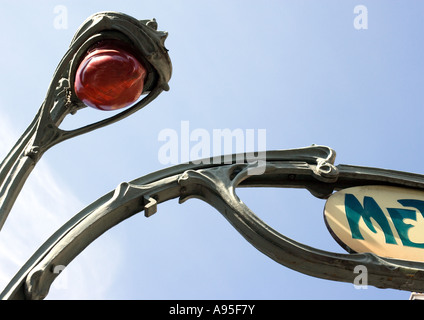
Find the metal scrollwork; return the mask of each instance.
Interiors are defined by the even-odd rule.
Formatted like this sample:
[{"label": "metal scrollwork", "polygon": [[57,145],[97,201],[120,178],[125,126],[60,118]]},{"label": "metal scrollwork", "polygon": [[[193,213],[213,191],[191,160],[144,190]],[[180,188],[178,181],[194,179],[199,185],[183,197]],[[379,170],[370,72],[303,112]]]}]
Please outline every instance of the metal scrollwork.
[{"label": "metal scrollwork", "polygon": [[[239,156],[233,154],[233,164],[183,164],[156,172],[129,182],[125,182],[84,209],[67,222],[49,239],[40,248],[28,261],[11,281],[0,297],[4,299],[42,299],[47,295],[51,284],[59,273],[52,272],[56,266],[67,265],[94,240],[109,229],[133,215],[144,210],[147,218],[156,213],[158,204],[176,198],[182,203],[191,198],[201,199],[216,208],[247,241],[264,254],[284,266],[315,277],[337,281],[352,282],[354,268],[359,264],[366,266],[369,272],[368,279],[369,284],[381,288],[391,288],[410,291],[424,291],[424,263],[383,258],[370,253],[342,254],[324,251],[297,242],[279,233],[256,216],[237,196],[236,189],[242,187],[262,187],[305,188],[314,195],[324,199],[336,190],[357,185],[376,184],[407,186],[424,189],[424,176],[408,173],[371,168],[342,165],[334,166],[335,151],[327,147],[313,146],[292,150],[268,151],[265,160],[266,170],[260,175],[249,175],[248,170],[252,163],[235,161]],[[200,163],[211,163],[209,160]]]},{"label": "metal scrollwork", "polygon": [[[44,153],[53,146],[66,140],[108,125],[123,119],[144,107],[155,99],[160,93],[169,89],[168,82],[171,76],[172,70],[171,62],[164,44],[168,33],[156,30],[157,24],[155,20],[138,20],[125,14],[113,12],[99,12],[88,18],[77,31],[68,50],[60,62],[54,74],[45,99],[32,122],[0,165],[0,230],[28,176]],[[117,39],[131,44],[140,59],[148,70],[148,74],[143,93],[144,97],[133,105],[118,114],[97,122],[72,130],[63,130],[58,127],[67,115],[73,114],[86,106],[76,97],[73,87],[76,69],[83,56],[92,45],[104,39]]]},{"label": "metal scrollwork", "polygon": [[[333,281],[352,282],[354,268],[360,264],[368,269],[368,284],[378,287],[424,292],[424,263],[385,258],[369,253],[340,254],[317,249],[295,241],[279,233],[256,216],[237,195],[237,188],[258,187],[305,188],[316,198],[327,199],[336,191],[355,186],[376,185],[396,186],[424,190],[424,175],[382,169],[344,165],[334,165],[336,153],[329,147],[313,145],[309,147],[289,150],[267,151],[263,157],[255,162],[246,154],[232,154],[230,164],[226,155],[219,161],[207,159],[171,167],[119,185],[116,189],[106,194],[78,213],[54,233],[33,255],[22,267],[0,295],[0,299],[44,299],[48,294],[50,286],[62,269],[66,266],[93,241],[111,228],[135,214],[144,211],[146,218],[156,214],[158,205],[166,201],[178,198],[181,204],[191,198],[201,199],[218,210],[239,233],[257,249],[280,264],[308,275]],[[102,12],[94,15],[85,21],[75,35],[68,50],[59,64],[54,75],[46,97],[33,121],[0,165],[0,230],[3,225],[13,204],[32,169],[46,151],[57,143],[118,121],[141,109],[156,98],[161,92],[168,89],[172,68],[164,43],[168,33],[157,31],[156,20],[137,20],[124,14],[112,12]],[[120,40],[131,44],[148,70],[143,98],[127,109],[113,116],[74,130],[63,130],[58,127],[68,114],[74,114],[85,106],[77,98],[73,89],[76,68],[84,55],[93,44],[104,39]]]}]

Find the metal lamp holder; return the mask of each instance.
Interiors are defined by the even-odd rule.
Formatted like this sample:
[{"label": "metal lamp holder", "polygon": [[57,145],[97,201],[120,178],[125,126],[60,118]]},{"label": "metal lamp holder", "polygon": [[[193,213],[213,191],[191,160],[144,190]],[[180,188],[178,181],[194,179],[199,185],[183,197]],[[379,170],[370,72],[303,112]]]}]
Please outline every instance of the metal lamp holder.
[{"label": "metal lamp holder", "polygon": [[[109,229],[135,214],[144,211],[146,218],[156,213],[158,204],[176,198],[182,203],[191,198],[201,199],[218,210],[240,234],[258,250],[282,265],[311,276],[335,281],[352,282],[354,268],[359,264],[367,267],[369,284],[378,287],[420,292],[424,291],[424,263],[384,258],[371,253],[340,254],[317,249],[295,241],[281,234],[259,219],[237,196],[235,189],[245,187],[305,188],[315,197],[326,199],[335,191],[355,186],[372,185],[387,185],[424,190],[424,176],[411,173],[346,165],[335,165],[335,151],[326,146],[311,146],[305,148],[265,152],[267,157],[253,164],[247,155],[232,154],[228,162],[228,156],[221,156],[219,161],[207,159],[193,163],[177,165],[119,185],[116,189],[103,196],[78,213],[54,233],[21,268],[0,295],[0,299],[42,299],[47,296],[50,286],[58,275],[54,270],[58,266],[66,266],[93,241]],[[26,179],[42,155],[55,144],[116,122],[139,110],[151,102],[163,91],[169,89],[168,82],[171,76],[171,63],[164,44],[167,33],[159,31],[155,20],[137,20],[124,14],[113,12],[102,12],[92,16],[85,21],[77,32],[53,77],[46,98],[33,121],[0,165],[0,228],[2,227]],[[66,131],[58,127],[66,116],[84,107],[73,91],[73,80],[76,69],[83,55],[92,44],[102,39],[118,39],[130,43],[140,55],[139,57],[148,67],[145,97],[129,108],[109,118],[74,130]],[[264,167],[261,175],[248,174],[261,162]]]}]

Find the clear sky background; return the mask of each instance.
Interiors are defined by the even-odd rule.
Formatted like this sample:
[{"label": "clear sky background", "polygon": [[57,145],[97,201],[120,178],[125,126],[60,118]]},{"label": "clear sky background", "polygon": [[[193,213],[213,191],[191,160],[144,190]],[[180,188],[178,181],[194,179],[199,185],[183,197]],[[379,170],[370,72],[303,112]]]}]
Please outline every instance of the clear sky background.
[{"label": "clear sky background", "polygon": [[[337,151],[336,163],[386,168],[422,174],[424,99],[424,5],[422,1],[365,0],[219,1],[21,1],[1,1],[0,104],[0,157],[4,156],[33,118],[44,98],[53,73],[80,24],[93,13],[107,10],[124,12],[139,19],[157,18],[159,29],[170,32],[166,43],[173,65],[170,91],[164,93],[151,104],[128,119],[56,146],[45,154],[33,172],[0,235],[0,284],[2,288],[49,235],[80,210],[119,184],[169,166],[158,161],[158,152],[164,142],[157,139],[162,129],[180,130],[182,121],[189,121],[190,131],[200,127],[211,133],[215,129],[266,130],[266,150],[306,147],[312,144],[326,145]],[[283,267],[259,252],[243,239],[215,209],[198,200],[192,200],[180,205],[177,200],[158,205],[158,213],[147,220],[142,213],[125,221],[98,239],[70,264],[53,285],[48,299],[407,299],[410,292],[369,287],[358,291],[352,284],[317,279]],[[300,242],[325,250],[344,253],[325,228],[323,217],[324,201],[315,198],[305,190],[265,189],[252,191],[240,190],[239,195],[261,218],[282,233]],[[87,108],[65,120],[62,128],[74,128],[111,114]],[[368,28],[359,30],[354,27],[356,5],[365,5],[368,10]],[[54,24],[59,4],[66,7],[67,25],[62,30]]]}]

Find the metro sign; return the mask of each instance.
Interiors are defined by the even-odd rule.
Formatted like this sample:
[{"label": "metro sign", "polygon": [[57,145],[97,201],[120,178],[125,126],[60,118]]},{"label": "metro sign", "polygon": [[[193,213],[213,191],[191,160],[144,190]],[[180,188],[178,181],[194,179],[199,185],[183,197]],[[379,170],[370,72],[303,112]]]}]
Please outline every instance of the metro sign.
[{"label": "metro sign", "polygon": [[363,253],[370,252],[382,257],[413,261],[424,262],[424,192],[412,189],[384,186],[362,186],[344,189],[331,195],[326,203],[324,211],[325,221],[332,235],[339,244],[349,252]]}]

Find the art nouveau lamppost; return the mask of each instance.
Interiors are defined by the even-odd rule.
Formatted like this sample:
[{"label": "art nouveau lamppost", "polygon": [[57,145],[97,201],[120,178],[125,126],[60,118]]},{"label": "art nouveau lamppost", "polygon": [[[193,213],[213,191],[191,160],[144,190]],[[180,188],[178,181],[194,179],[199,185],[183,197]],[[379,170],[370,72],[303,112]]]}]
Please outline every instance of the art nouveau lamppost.
[{"label": "art nouveau lamppost", "polygon": [[[103,196],[78,213],[53,234],[22,267],[0,295],[1,299],[43,299],[48,293],[51,284],[59,273],[55,271],[58,266],[66,266],[95,239],[111,228],[134,214],[144,211],[146,217],[155,214],[159,203],[176,198],[183,202],[191,198],[202,199],[217,209],[247,241],[270,258],[285,266],[314,277],[353,283],[355,269],[359,264],[368,270],[368,286],[424,292],[424,257],[420,251],[424,245],[412,241],[408,235],[409,226],[404,222],[404,218],[414,219],[419,211],[424,214],[424,176],[410,173],[346,165],[334,165],[335,151],[322,145],[291,150],[268,151],[262,159],[252,162],[248,154],[228,156],[174,166],[119,185],[116,189]],[[155,20],[137,20],[121,13],[103,12],[94,15],[85,21],[76,34],[54,75],[45,100],[34,120],[4,160],[0,168],[0,226],[2,226],[27,177],[44,152],[57,143],[123,119],[150,103],[163,91],[168,89],[168,82],[171,76],[171,63],[164,44],[167,34],[158,30]],[[325,208],[325,222],[333,236],[349,253],[342,254],[323,251],[297,242],[281,234],[260,220],[238,197],[235,190],[240,187],[265,187],[306,188],[315,198],[328,199]],[[107,110],[123,108],[120,113],[104,120],[70,131],[60,130],[59,125],[66,116],[86,106]],[[386,242],[378,243],[374,238],[376,225],[384,231]],[[393,200],[388,205],[382,205],[386,198]],[[392,251],[395,244],[404,248]]]},{"label": "art nouveau lamppost", "polygon": [[[120,120],[139,110],[155,99],[164,90],[169,90],[168,83],[171,76],[171,63],[164,44],[167,34],[156,30],[157,25],[154,20],[139,21],[127,15],[109,12],[96,14],[84,22],[74,37],[68,50],[56,69],[45,99],[33,121],[1,164],[0,169],[0,228],[2,227],[15,200],[29,174],[44,152],[56,144]],[[59,129],[60,124],[67,115],[73,114],[87,105],[102,110],[114,110],[128,107],[118,114],[104,120],[70,131]]]}]

